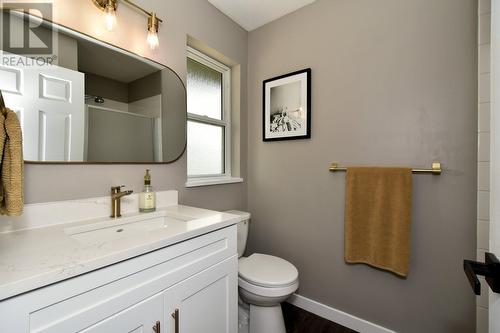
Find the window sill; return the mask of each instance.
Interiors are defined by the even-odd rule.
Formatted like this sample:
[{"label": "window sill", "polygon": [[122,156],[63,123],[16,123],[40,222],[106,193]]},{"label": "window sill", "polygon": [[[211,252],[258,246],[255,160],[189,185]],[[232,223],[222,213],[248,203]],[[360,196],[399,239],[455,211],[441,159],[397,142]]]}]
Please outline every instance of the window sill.
[{"label": "window sill", "polygon": [[243,178],[231,177],[207,177],[205,178],[196,178],[188,179],[188,180],[185,185],[187,188],[204,186],[217,185],[224,184],[241,183],[243,182]]}]

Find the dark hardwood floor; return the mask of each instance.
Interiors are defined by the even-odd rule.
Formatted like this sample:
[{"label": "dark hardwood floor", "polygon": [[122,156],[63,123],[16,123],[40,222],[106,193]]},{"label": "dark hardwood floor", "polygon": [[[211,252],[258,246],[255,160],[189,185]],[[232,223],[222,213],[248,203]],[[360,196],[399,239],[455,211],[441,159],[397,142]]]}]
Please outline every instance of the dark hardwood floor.
[{"label": "dark hardwood floor", "polygon": [[282,303],[282,307],[286,328],[287,333],[357,333],[357,332],[342,326],[297,307],[286,302]]}]

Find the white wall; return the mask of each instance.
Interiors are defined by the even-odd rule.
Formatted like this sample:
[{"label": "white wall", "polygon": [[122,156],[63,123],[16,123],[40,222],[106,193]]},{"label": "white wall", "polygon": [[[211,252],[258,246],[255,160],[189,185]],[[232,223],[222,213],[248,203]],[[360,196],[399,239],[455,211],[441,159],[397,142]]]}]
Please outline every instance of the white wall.
[{"label": "white wall", "polygon": [[[478,21],[479,26],[478,39],[478,71],[479,75],[478,96],[478,174],[478,186],[477,199],[478,203],[477,212],[477,260],[483,262],[485,252],[489,250],[489,241],[490,215],[489,211],[490,205],[490,70],[491,66],[490,62],[491,40],[490,34],[491,30],[491,0],[479,0]],[[488,333],[488,293],[484,291],[487,285],[483,277],[481,283],[483,287],[483,292],[481,296],[477,298],[477,325],[476,333]]]}]

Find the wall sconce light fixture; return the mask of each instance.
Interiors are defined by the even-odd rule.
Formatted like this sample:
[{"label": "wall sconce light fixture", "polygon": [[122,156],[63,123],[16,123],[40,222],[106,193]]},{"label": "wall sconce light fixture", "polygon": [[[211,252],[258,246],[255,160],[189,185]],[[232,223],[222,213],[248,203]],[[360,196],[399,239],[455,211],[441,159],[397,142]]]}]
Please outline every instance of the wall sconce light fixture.
[{"label": "wall sconce light fixture", "polygon": [[109,31],[115,30],[114,29],[116,25],[116,11],[117,5],[116,0],[107,0],[107,2],[104,9],[104,13],[106,29]]},{"label": "wall sconce light fixture", "polygon": [[154,50],[158,48],[159,46],[158,29],[159,23],[155,13],[153,11],[148,19],[148,30],[147,41],[151,49]]},{"label": "wall sconce light fixture", "polygon": [[[148,16],[148,20],[147,27],[148,31],[147,36],[147,41],[149,46],[153,51],[159,47],[159,40],[158,35],[159,23],[164,22],[159,18],[157,17],[155,12],[149,12],[133,2],[129,0],[119,0],[133,7]],[[118,5],[118,0],[92,0],[95,6],[104,12],[104,17],[106,29],[111,32],[115,28],[116,24],[116,12]]]}]

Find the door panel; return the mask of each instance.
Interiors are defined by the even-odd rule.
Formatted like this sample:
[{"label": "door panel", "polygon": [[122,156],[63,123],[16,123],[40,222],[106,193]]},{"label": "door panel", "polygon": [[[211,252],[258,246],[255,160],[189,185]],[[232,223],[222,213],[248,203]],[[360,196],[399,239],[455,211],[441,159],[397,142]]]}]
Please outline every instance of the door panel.
[{"label": "door panel", "polygon": [[[179,332],[186,333],[232,333],[237,332],[237,257],[235,256],[206,270],[172,287],[165,292],[165,300],[167,315],[165,321],[168,333],[177,333],[174,328],[177,319],[179,327]],[[177,308],[178,312],[178,318],[173,317]]]},{"label": "door panel", "polygon": [[[60,161],[83,160],[84,140],[84,74],[64,68],[58,67],[48,69],[40,68],[31,75],[38,76],[35,80],[38,84],[38,98],[36,105],[39,113],[43,111],[45,123],[38,126],[39,130],[38,143],[45,139],[44,151],[39,151],[39,158],[34,160],[47,161]],[[31,117],[32,115],[27,113],[26,116]]]},{"label": "door panel", "polygon": [[62,158],[66,161],[70,160],[72,144],[71,146],[72,138],[71,139],[72,124],[72,115],[65,112],[39,110],[39,136],[38,140],[39,144],[39,160],[44,161],[56,161]]},{"label": "door panel", "polygon": [[[209,332],[227,332],[227,323],[228,305],[227,298],[220,295],[227,295],[228,281],[228,277],[225,276],[220,279],[204,287],[195,294],[187,295],[182,301],[182,309],[183,313],[188,315],[188,317],[182,317],[182,327],[185,332],[201,332],[206,329]],[[203,320],[192,320],[195,318],[203,318]]]},{"label": "door panel", "polygon": [[71,99],[71,81],[55,77],[51,77],[46,75],[40,74],[39,77],[39,87],[40,99],[47,99],[66,102],[70,103]]},{"label": "door panel", "polygon": [[[17,113],[22,111],[21,126],[22,124],[24,157],[26,160],[57,161],[83,160],[84,140],[84,74],[76,71],[56,66],[33,66],[15,67],[0,66],[0,88],[4,97],[6,105]],[[15,58],[24,59],[24,57],[16,55],[8,55]],[[27,60],[22,60],[17,63],[29,63]]]},{"label": "door panel", "polygon": [[10,93],[22,95],[22,89],[21,91],[22,83],[22,70],[20,69],[3,66],[0,66],[0,78],[2,78],[0,81],[0,90],[5,93],[5,92]]}]

